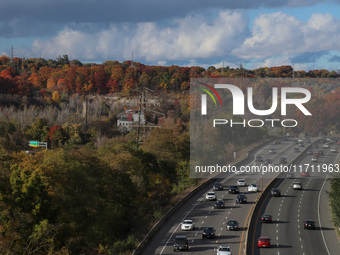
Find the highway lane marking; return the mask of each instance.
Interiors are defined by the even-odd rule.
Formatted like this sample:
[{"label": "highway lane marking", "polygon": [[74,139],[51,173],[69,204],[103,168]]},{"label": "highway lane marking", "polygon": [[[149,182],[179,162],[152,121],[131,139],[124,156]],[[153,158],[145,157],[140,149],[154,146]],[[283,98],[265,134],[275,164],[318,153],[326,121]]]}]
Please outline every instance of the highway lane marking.
[{"label": "highway lane marking", "polygon": [[[200,202],[204,199],[204,195],[188,212],[180,222],[173,232],[172,232],[170,236],[163,247],[160,253],[160,255],[161,255],[168,244],[172,238],[174,234],[177,230],[183,221],[191,212],[198,204]],[[202,225],[204,222],[203,220]]]},{"label": "highway lane marking", "polygon": [[[255,228],[253,236],[252,255],[253,253],[254,255],[254,250],[255,236],[255,232],[256,228]],[[241,247],[243,238],[243,234],[244,232],[243,230],[242,234],[240,246],[239,255],[241,254]],[[257,225],[260,214],[258,214],[256,219],[255,226]],[[268,191],[268,193],[265,198],[264,200],[265,202],[268,198],[270,193]],[[265,203],[263,202],[259,211],[261,212]],[[248,218],[248,217],[251,210],[250,210],[247,216],[246,223]],[[270,181],[264,189],[265,190],[269,184],[270,183],[271,183]],[[274,178],[272,181],[273,181],[276,179]],[[254,203],[252,207],[256,204]],[[258,197],[261,195],[260,193]],[[278,182],[277,180],[276,185]],[[244,226],[245,228],[245,225]]]},{"label": "highway lane marking", "polygon": [[327,245],[325,239],[324,234],[322,228],[320,214],[320,203],[322,191],[326,182],[328,175],[329,174],[327,174],[322,186],[319,192],[318,201],[318,219],[320,227],[322,238],[326,248],[328,255],[330,255],[330,253]]}]

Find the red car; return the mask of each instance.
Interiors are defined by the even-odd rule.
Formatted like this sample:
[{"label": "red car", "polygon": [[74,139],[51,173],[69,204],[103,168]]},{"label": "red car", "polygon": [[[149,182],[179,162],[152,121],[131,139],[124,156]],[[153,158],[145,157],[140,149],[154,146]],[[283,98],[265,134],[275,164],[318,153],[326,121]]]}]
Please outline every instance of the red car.
[{"label": "red car", "polygon": [[309,175],[309,173],[307,172],[302,172],[302,176],[304,177],[308,177]]},{"label": "red car", "polygon": [[319,153],[318,152],[314,152],[313,155],[315,157],[319,157]]},{"label": "red car", "polygon": [[267,248],[271,247],[270,241],[271,239],[267,237],[260,237],[258,240],[258,248],[262,248],[263,247]]}]

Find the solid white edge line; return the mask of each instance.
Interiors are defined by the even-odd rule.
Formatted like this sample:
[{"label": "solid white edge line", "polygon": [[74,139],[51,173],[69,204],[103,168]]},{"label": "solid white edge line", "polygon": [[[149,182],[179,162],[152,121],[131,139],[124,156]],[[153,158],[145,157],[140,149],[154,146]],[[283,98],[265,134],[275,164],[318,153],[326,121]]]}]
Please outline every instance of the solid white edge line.
[{"label": "solid white edge line", "polygon": [[[322,228],[321,222],[320,218],[321,220],[320,213],[320,204],[321,194],[323,190],[325,184],[328,176],[328,174],[327,174],[323,184],[320,190],[318,198],[318,219],[320,227],[322,238],[326,248],[328,255],[331,255],[328,248],[324,235]],[[340,154],[338,152],[338,156],[334,159],[335,164]]]}]

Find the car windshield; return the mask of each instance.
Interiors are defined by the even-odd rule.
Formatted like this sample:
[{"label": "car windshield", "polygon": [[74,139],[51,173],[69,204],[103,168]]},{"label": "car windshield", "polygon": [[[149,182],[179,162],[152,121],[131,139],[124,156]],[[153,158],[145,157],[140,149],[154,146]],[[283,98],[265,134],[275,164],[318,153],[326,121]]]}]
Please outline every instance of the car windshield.
[{"label": "car windshield", "polygon": [[220,246],[219,251],[230,251],[230,248],[228,247],[221,247]]},{"label": "car windshield", "polygon": [[229,221],[228,224],[231,225],[236,225],[238,223],[235,221]]},{"label": "car windshield", "polygon": [[269,241],[269,238],[261,238],[258,240],[263,241]]},{"label": "car windshield", "polygon": [[184,238],[176,238],[176,243],[180,244],[184,244],[188,241]]},{"label": "car windshield", "polygon": [[188,221],[183,221],[184,224],[192,224],[192,221],[186,220]]},{"label": "car windshield", "polygon": [[207,194],[209,195],[214,195],[216,194],[211,192],[209,193]]},{"label": "car windshield", "polygon": [[204,231],[207,232],[212,232],[213,230],[213,228],[211,227],[205,227]]}]

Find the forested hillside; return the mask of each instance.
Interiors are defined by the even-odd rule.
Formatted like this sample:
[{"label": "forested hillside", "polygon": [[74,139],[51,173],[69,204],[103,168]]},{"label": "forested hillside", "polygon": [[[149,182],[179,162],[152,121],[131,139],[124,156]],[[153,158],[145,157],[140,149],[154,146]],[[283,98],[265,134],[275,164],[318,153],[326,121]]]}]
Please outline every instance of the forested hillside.
[{"label": "forested hillside", "polygon": [[[182,196],[182,192],[195,186],[200,181],[189,177],[190,141],[189,137],[190,117],[190,78],[242,77],[249,78],[268,77],[293,78],[292,68],[287,66],[249,70],[242,68],[189,67],[169,66],[149,66],[129,61],[124,62],[108,61],[102,64],[84,64],[77,60],[70,60],[66,54],[56,60],[11,58],[0,56],[0,250],[0,254],[129,254],[157,220]],[[296,116],[301,124],[292,134],[303,132],[314,135],[340,131],[340,89],[331,87],[311,87],[313,97],[308,107],[314,115],[309,120],[300,115]],[[121,134],[116,126],[117,116],[127,108],[136,106],[142,86],[154,91],[150,95],[158,112],[164,113],[165,117],[158,120],[158,128],[152,129],[141,144],[136,143],[136,131]],[[267,131],[262,129],[253,133],[253,139],[241,139],[237,135],[228,137],[231,150],[240,150],[267,137]],[[337,78],[340,74],[324,70],[294,72],[295,78]],[[28,140],[48,141],[48,150],[28,147]],[[85,128],[84,113],[84,101],[88,102],[88,114]],[[270,87],[262,86],[258,92],[267,95]]]}]

